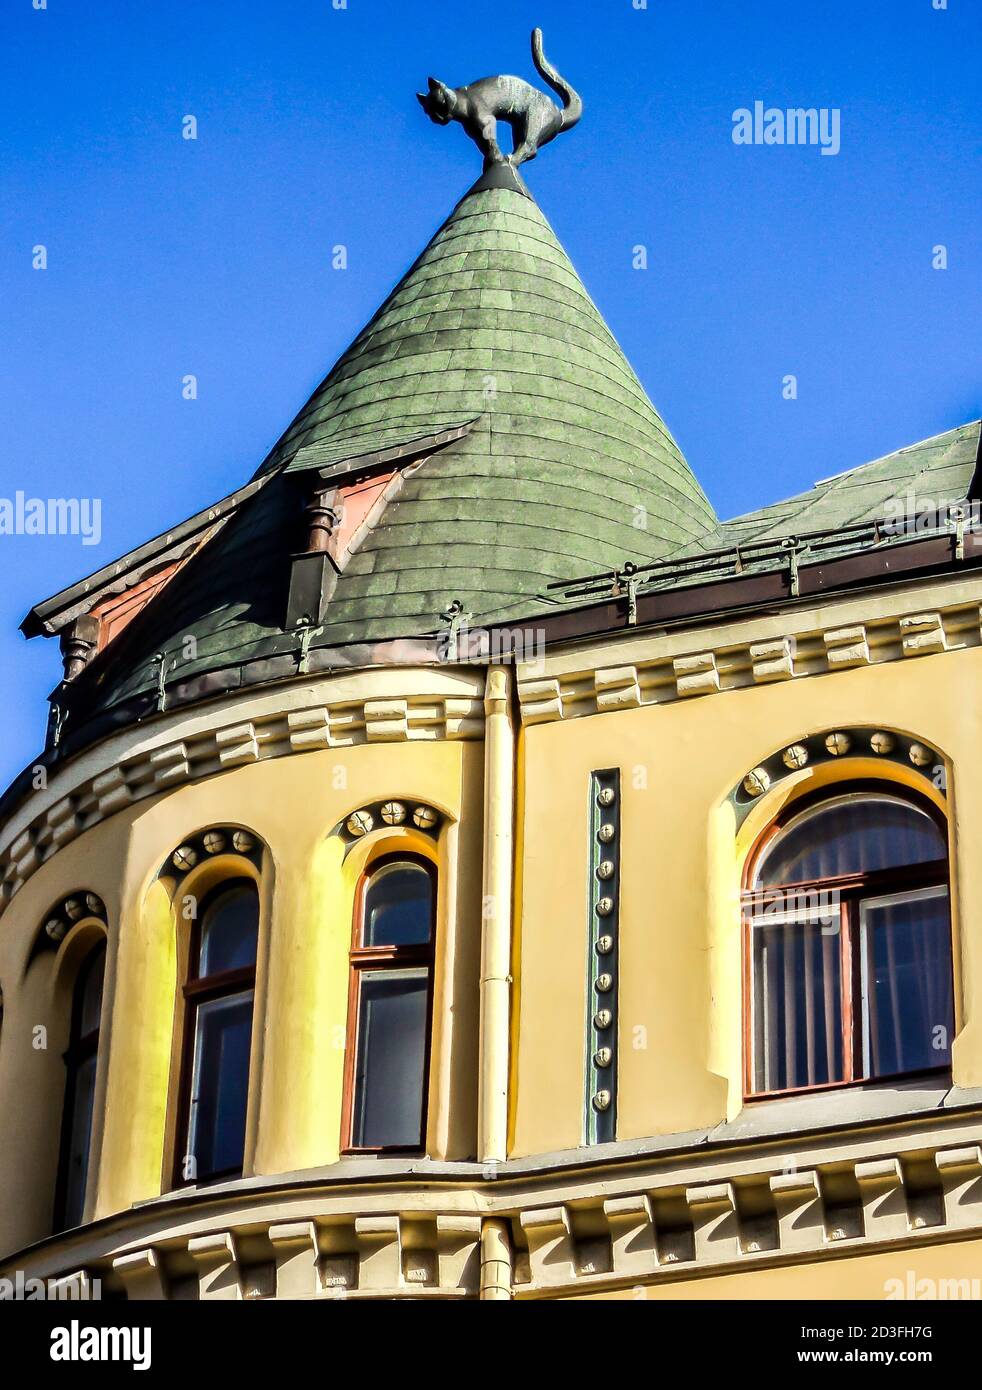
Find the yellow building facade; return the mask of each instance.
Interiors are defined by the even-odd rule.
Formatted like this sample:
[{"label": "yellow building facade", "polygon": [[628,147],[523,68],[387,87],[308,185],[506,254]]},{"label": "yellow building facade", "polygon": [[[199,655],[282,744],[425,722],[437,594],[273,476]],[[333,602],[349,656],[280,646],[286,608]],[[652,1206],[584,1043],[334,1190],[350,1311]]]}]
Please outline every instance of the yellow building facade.
[{"label": "yellow building facade", "polygon": [[[56,1279],[125,1299],[895,1298],[977,1279],[982,1228],[982,935],[979,931],[982,725],[982,572],[969,514],[977,472],[978,422],[817,487],[801,500],[720,526],[531,198],[510,170],[477,184],[241,492],[35,610],[24,629],[61,637],[66,664],[46,752],[13,784],[1,807],[0,1278]],[[890,500],[912,488],[935,499],[916,527],[885,528]],[[765,869],[791,845],[784,879]]]}]

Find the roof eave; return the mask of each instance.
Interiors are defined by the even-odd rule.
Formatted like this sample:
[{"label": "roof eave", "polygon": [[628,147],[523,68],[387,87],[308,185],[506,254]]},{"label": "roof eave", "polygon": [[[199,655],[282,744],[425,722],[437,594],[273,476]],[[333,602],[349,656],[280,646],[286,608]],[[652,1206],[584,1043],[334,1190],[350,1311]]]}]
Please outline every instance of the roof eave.
[{"label": "roof eave", "polygon": [[181,553],[186,544],[217,524],[225,521],[247,500],[265,486],[276,473],[272,471],[254,480],[205,509],[73,585],[32,607],[19,627],[27,639],[41,635],[50,637],[87,612],[104,596],[136,582],[150,569]]}]

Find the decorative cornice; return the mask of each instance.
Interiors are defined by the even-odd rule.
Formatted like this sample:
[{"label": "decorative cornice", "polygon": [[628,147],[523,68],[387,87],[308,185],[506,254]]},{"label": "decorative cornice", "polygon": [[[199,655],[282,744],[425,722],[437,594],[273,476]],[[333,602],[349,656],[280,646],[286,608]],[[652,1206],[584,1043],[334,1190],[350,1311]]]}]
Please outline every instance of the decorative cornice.
[{"label": "decorative cornice", "polygon": [[925,1129],[802,1136],[777,1148],[763,1140],[731,1152],[692,1152],[640,1163],[612,1160],[590,1170],[520,1175],[511,1162],[467,1181],[462,1174],[412,1173],[409,1183],[392,1178],[369,1195],[356,1179],[337,1187],[296,1187],[295,1175],[260,1192],[216,1193],[206,1207],[165,1199],[9,1257],[0,1274],[62,1279],[84,1290],[97,1279],[135,1299],[477,1297],[482,1223],[505,1220],[514,1234],[512,1295],[521,1298],[579,1295],[892,1250],[910,1262],[917,1247],[982,1236],[982,1157],[975,1114]]},{"label": "decorative cornice", "polygon": [[[867,1158],[854,1154],[839,1168],[755,1170],[719,1180],[693,1182],[601,1198],[595,1203],[528,1208],[519,1215],[528,1250],[517,1257],[515,1295],[583,1294],[590,1286],[610,1288],[740,1272],[764,1265],[785,1265],[802,1259],[906,1248],[982,1233],[982,1150],[976,1143],[956,1148],[939,1147],[928,1153],[917,1180],[911,1179],[896,1154]],[[843,1176],[856,1195],[844,1196]]]},{"label": "decorative cornice", "polygon": [[315,750],[348,748],[367,743],[481,739],[484,731],[483,673],[440,673],[444,682],[457,690],[470,684],[474,693],[438,693],[440,678],[424,671],[419,680],[430,688],[424,693],[395,696],[322,698],[284,708],[265,691],[261,711],[246,719],[249,701],[233,702],[221,709],[182,711],[170,724],[176,730],[189,729],[183,736],[153,738],[154,725],[134,733],[144,735],[134,753],[122,752],[110,767],[93,771],[94,759],[86,756],[54,773],[45,807],[12,836],[0,836],[0,912],[42,863],[64,845],[117,811],[171,788],[244,765]]},{"label": "decorative cornice", "polygon": [[652,654],[630,662],[576,664],[573,651],[526,668],[518,667],[518,690],[522,721],[525,726],[685,699],[780,681],[795,680],[831,672],[982,645],[982,612],[977,599],[929,611],[920,609],[848,623],[841,622],[760,640],[756,636],[762,620],[754,619],[730,627],[731,635],[710,646],[700,647],[700,631],[620,634],[603,645],[608,653],[615,642],[634,651],[647,647]]}]

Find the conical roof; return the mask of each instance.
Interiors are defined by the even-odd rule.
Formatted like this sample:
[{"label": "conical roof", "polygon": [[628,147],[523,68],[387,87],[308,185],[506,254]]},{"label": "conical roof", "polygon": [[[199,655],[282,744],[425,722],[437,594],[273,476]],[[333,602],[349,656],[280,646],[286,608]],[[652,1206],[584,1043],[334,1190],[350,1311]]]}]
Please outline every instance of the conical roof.
[{"label": "conical roof", "polygon": [[314,647],[362,643],[435,632],[448,603],[457,599],[476,622],[510,621],[542,610],[545,585],[570,574],[656,559],[704,536],[717,525],[713,510],[550,226],[516,174],[500,168],[479,179],[299,413],[259,470],[277,474],[193,557],[123,635],[116,659],[97,662],[104,699],[125,698],[146,685],[146,660],[194,636],[197,654],[182,674],[296,648],[296,634],[284,632],[290,555],[298,550],[296,474],[425,437],[458,434],[410,471],[345,562]]},{"label": "conical roof", "polygon": [[[578,512],[596,519],[596,474],[631,490],[608,496],[612,522],[637,529],[633,509],[640,503],[649,509],[651,550],[702,533],[713,521],[712,509],[542,212],[513,173],[501,169],[494,180],[482,179],[464,198],[293,421],[264,465],[268,469],[315,442],[332,444],[385,431],[427,434],[443,423],[487,416],[491,456],[504,465],[500,473],[488,468],[475,474],[492,480],[481,495],[514,501],[514,489],[493,483],[537,477],[556,497],[539,494],[518,499],[568,507],[569,518],[560,529],[605,544],[592,519],[584,528]],[[637,537],[621,535],[619,554],[638,545]]]}]

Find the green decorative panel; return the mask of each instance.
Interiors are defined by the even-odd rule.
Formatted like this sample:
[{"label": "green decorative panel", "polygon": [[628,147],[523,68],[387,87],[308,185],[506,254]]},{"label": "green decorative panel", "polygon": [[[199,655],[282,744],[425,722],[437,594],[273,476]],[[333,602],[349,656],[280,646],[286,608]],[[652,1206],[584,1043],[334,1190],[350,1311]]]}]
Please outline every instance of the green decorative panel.
[{"label": "green decorative panel", "polygon": [[592,772],[590,779],[589,852],[589,877],[587,899],[588,943],[586,1040],[586,1091],[584,1101],[584,1143],[592,1144],[612,1141],[616,1136],[618,945],[620,856],[620,778],[618,769]]}]

